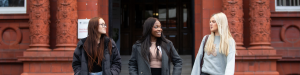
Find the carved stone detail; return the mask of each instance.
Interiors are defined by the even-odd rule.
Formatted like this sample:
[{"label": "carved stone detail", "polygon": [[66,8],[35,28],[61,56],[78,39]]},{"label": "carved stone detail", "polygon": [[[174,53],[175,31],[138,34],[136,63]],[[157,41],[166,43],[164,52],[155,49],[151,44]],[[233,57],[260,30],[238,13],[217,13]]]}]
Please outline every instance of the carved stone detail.
[{"label": "carved stone detail", "polygon": [[274,48],[270,46],[271,44],[271,34],[270,36],[271,29],[270,31],[271,25],[270,26],[271,17],[270,19],[271,14],[269,6],[270,1],[268,0],[250,0],[250,13],[249,11],[250,19],[250,45],[252,46],[247,49],[272,49]]},{"label": "carved stone detail", "polygon": [[49,0],[32,0],[28,2],[31,2],[29,6],[30,7],[29,16],[29,21],[30,27],[29,25],[30,33],[30,41],[31,41],[29,46],[32,47],[27,50],[51,50],[47,47],[49,47],[49,33],[50,27],[49,29],[50,17],[50,4]]},{"label": "carved stone detail", "polygon": [[285,34],[288,28],[291,27],[296,27],[300,32],[300,26],[296,24],[288,24],[284,25],[281,29],[280,33],[280,37],[283,42],[294,43],[296,43],[300,41],[300,39],[296,39],[291,41],[289,40],[285,37],[286,35]]},{"label": "carved stone detail", "polygon": [[243,9],[243,0],[223,0],[223,6],[222,10],[226,15],[228,19],[228,24],[232,35],[235,40],[235,41],[237,45],[236,49],[238,50],[242,50],[246,48],[241,46],[243,46],[243,14],[244,16]]},{"label": "carved stone detail", "polygon": [[57,0],[57,6],[58,8],[56,18],[57,16],[57,23],[56,21],[57,27],[57,31],[56,46],[57,48],[53,50],[75,50],[77,41],[77,18],[78,20],[77,11],[77,0]]}]

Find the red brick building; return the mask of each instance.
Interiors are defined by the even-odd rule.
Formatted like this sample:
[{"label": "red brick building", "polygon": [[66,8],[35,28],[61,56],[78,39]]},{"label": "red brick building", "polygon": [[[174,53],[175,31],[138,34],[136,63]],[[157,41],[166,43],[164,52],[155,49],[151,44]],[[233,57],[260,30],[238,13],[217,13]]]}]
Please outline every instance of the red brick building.
[{"label": "red brick building", "polygon": [[129,55],[131,52],[131,46],[141,35],[142,30],[141,25],[147,17],[157,17],[161,21],[165,36],[173,42],[179,54],[191,55],[196,56],[200,43],[204,35],[210,34],[209,27],[209,20],[211,15],[215,13],[222,12],[226,13],[228,18],[231,32],[237,44],[237,51],[235,71],[235,75],[275,75],[300,74],[300,0],[24,0],[23,4],[15,5],[11,2],[5,4],[5,0],[0,5],[0,75],[72,75],[73,71],[71,65],[72,58],[74,50],[78,41],[77,34],[77,23],[78,19],[89,19],[93,17],[99,16],[103,18],[109,26],[109,35],[114,38],[118,45],[122,55]]}]

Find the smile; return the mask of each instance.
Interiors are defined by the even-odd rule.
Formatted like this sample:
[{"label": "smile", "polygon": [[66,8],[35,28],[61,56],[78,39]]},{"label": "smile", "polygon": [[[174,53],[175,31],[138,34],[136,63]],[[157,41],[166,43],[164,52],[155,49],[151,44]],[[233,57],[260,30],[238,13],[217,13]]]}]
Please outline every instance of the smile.
[{"label": "smile", "polygon": [[161,32],[156,33],[159,35],[161,35]]}]

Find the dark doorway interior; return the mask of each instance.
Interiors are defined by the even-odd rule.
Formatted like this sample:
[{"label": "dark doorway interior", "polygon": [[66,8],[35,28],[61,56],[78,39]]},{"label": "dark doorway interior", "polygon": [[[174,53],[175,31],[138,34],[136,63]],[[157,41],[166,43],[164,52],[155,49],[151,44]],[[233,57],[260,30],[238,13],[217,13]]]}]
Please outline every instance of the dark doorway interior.
[{"label": "dark doorway interior", "polygon": [[149,17],[154,17],[158,18],[161,22],[163,30],[163,32],[168,39],[172,41],[175,47],[179,54],[184,55],[189,55],[193,53],[193,30],[191,14],[191,1],[189,0],[121,0],[120,9],[121,7],[120,13],[121,11],[120,19],[121,17],[120,36],[121,36],[120,41],[120,53],[123,55],[130,55],[131,53],[131,48],[134,43],[139,39],[141,38],[142,34],[142,26],[145,20]]}]

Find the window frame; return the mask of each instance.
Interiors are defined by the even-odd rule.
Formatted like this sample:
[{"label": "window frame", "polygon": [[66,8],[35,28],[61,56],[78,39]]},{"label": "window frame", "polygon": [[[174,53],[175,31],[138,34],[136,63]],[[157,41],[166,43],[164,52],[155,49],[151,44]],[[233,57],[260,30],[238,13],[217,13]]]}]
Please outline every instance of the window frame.
[{"label": "window frame", "polygon": [[27,0],[24,0],[24,7],[0,7],[0,14],[26,14],[27,12]]},{"label": "window frame", "polygon": [[[278,12],[299,12],[300,10],[300,6],[277,6],[277,0],[275,0],[275,11]],[[300,0],[299,0],[299,1],[300,1]]]}]

